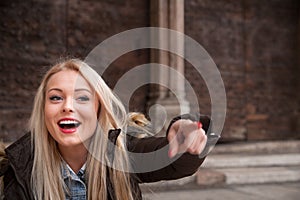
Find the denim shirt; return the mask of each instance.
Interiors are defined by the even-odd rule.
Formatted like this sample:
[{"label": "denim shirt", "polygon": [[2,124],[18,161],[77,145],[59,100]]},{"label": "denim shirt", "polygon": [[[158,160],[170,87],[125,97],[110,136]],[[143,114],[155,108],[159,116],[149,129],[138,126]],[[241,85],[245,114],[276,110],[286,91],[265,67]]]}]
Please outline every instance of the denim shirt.
[{"label": "denim shirt", "polygon": [[85,172],[86,164],[84,164],[77,174],[76,174],[66,162],[63,162],[62,167],[62,176],[64,180],[66,187],[67,187],[65,192],[66,198],[66,200],[86,200],[87,198],[87,190],[85,182]]}]

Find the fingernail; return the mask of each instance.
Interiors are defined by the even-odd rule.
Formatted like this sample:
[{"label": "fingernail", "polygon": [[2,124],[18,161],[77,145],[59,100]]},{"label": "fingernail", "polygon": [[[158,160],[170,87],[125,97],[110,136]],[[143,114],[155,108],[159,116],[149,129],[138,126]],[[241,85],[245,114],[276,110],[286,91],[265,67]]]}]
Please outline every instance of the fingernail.
[{"label": "fingernail", "polygon": [[197,122],[197,128],[200,129],[202,128],[202,123],[201,122]]},{"label": "fingernail", "polygon": [[173,156],[173,155],[171,148],[168,152],[169,159],[170,158],[174,157]]}]

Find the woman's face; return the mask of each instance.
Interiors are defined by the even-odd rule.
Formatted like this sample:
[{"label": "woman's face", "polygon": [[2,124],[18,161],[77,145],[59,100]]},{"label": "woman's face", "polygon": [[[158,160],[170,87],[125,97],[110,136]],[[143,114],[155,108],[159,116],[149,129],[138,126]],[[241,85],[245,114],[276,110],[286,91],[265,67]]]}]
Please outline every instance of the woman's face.
[{"label": "woman's face", "polygon": [[50,134],[57,142],[60,147],[69,147],[77,145],[87,141],[93,134],[97,125],[97,113],[99,106],[99,102],[94,91],[82,76],[78,72],[71,70],[64,70],[55,74],[50,78],[46,87],[45,102],[45,120],[46,126]]}]

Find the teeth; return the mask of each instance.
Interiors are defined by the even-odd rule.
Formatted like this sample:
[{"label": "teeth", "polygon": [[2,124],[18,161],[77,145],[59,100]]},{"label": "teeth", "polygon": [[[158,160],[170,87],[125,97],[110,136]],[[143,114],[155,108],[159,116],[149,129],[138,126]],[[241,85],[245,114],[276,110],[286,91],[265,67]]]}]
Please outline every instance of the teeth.
[{"label": "teeth", "polygon": [[76,121],[72,120],[63,120],[65,121],[61,121],[58,123],[62,125],[75,124],[80,124]]},{"label": "teeth", "polygon": [[75,120],[62,120],[61,122],[60,120],[58,124],[60,128],[65,129],[73,129],[79,127],[81,123]]}]

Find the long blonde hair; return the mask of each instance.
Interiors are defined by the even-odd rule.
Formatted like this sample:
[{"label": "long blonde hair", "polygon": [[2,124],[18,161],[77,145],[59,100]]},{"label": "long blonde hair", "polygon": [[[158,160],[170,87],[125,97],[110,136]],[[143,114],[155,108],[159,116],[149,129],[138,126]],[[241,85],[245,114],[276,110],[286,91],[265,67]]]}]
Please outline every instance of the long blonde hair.
[{"label": "long blonde hair", "polygon": [[56,200],[65,199],[65,195],[66,187],[62,178],[61,169],[61,160],[55,140],[51,136],[46,128],[44,116],[45,96],[45,89],[51,76],[60,71],[65,70],[73,70],[78,72],[90,85],[94,90],[99,100],[100,106],[100,111],[98,114],[98,127],[92,137],[91,142],[88,148],[90,153],[88,153],[86,173],[88,190],[87,192],[89,200],[103,200],[107,199],[107,180],[111,181],[116,199],[121,199],[128,200],[133,199],[133,196],[130,181],[130,177],[128,173],[129,169],[128,157],[125,150],[125,137],[123,133],[117,138],[116,147],[122,151],[116,151],[114,157],[114,165],[118,165],[118,170],[106,166],[108,161],[107,148],[107,143],[102,138],[108,138],[108,133],[110,129],[115,129],[120,128],[124,130],[126,123],[126,115],[125,108],[112,92],[98,73],[81,60],[75,59],[70,59],[53,66],[46,74],[38,90],[35,98],[33,111],[31,116],[30,125],[32,136],[32,141],[34,149],[34,160],[31,180],[33,192],[35,199]]}]

